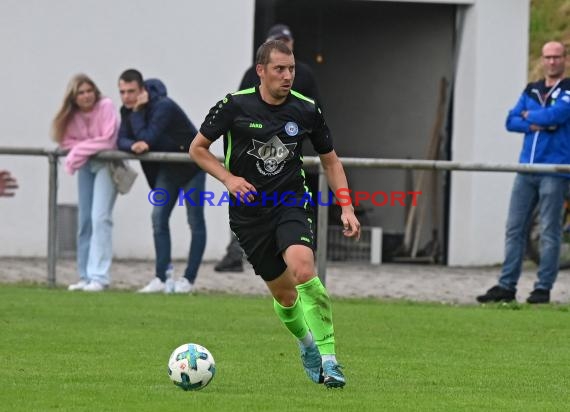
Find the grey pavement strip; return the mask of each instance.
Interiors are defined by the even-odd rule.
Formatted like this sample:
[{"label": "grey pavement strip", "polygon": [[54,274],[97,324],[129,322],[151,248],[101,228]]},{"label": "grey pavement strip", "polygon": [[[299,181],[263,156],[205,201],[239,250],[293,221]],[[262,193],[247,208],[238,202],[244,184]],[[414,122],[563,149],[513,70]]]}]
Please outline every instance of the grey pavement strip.
[{"label": "grey pavement strip", "polygon": [[[386,299],[404,299],[414,301],[437,302],[452,304],[475,304],[475,296],[481,294],[496,283],[500,267],[451,267],[439,265],[399,264],[390,263],[374,266],[360,263],[340,262],[329,262],[326,280],[328,290],[333,297],[366,297]],[[218,273],[213,270],[214,262],[205,262],[201,265],[195,288],[196,293],[220,292],[238,294],[269,295],[262,280],[255,275],[250,265],[246,263],[244,273]],[[0,283],[31,282],[47,286],[46,260],[42,258],[0,258]],[[111,289],[136,290],[150,281],[154,273],[154,262],[138,260],[114,260],[112,268],[112,278]],[[561,271],[552,293],[552,302],[570,304],[570,271]],[[77,281],[75,261],[70,259],[59,259],[57,266],[57,285],[63,287]],[[531,264],[527,264],[522,274],[517,295],[518,302],[523,302],[531,291],[536,277],[536,268]],[[175,277],[181,276],[185,267],[184,261],[175,261]]]}]

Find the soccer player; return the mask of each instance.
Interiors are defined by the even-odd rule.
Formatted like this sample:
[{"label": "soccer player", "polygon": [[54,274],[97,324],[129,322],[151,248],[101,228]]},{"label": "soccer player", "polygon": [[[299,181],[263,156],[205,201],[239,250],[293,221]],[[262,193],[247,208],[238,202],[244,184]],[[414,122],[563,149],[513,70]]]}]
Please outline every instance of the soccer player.
[{"label": "soccer player", "polygon": [[[320,102],[315,76],[310,66],[296,59],[295,64],[295,90],[305,96]],[[230,242],[228,246],[226,255],[215,265],[214,270],[220,272],[243,272],[243,252],[236,237],[232,234]],[[283,24],[276,24],[270,28],[267,34],[266,41],[273,40],[281,40],[294,52],[294,40],[292,32],[289,27]],[[259,85],[260,81],[256,71],[256,66],[254,63],[244,74],[239,87],[240,90],[250,88]]]},{"label": "soccer player", "polygon": [[[321,111],[314,101],[291,89],[295,75],[295,60],[292,52],[282,40],[271,40],[260,46],[256,55],[256,71],[261,81],[260,85],[228,95],[211,109],[190,147],[190,155],[203,169],[223,183],[231,194],[229,213],[231,226],[255,271],[264,280],[274,299],[275,312],[286,327],[299,341],[302,362],[309,378],[316,383],[323,383],[328,387],[343,387],[346,381],[335,356],[335,339],[330,298],[324,286],[315,273],[311,200],[305,191],[302,163],[301,146],[304,139],[308,137],[319,156],[330,186],[334,192],[348,186],[344,170],[334,150],[330,134]],[[344,205],[341,216],[345,236],[360,238],[360,225],[351,205]],[[225,169],[209,150],[211,144],[224,134]]]}]

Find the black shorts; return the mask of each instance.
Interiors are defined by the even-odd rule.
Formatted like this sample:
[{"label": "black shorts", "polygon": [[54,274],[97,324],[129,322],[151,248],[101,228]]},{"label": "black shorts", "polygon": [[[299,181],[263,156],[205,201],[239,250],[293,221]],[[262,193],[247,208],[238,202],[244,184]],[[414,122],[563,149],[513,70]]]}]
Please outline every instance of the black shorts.
[{"label": "black shorts", "polygon": [[282,255],[286,248],[292,245],[304,245],[314,250],[314,237],[313,228],[314,222],[313,213],[311,208],[279,206],[271,209],[270,213],[247,217],[247,219],[240,219],[238,224],[230,218],[230,225],[254,270],[257,275],[261,276],[264,281],[271,281],[280,276],[286,270],[286,265]]}]

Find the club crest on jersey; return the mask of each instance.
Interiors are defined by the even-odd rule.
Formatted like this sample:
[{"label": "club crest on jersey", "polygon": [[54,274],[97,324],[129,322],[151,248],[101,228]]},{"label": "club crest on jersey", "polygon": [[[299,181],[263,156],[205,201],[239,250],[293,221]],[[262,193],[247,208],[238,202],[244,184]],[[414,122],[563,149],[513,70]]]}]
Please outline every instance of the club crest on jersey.
[{"label": "club crest on jersey", "polygon": [[284,128],[287,135],[291,136],[296,136],[298,133],[298,125],[294,122],[287,122]]},{"label": "club crest on jersey", "polygon": [[252,139],[253,148],[247,151],[248,154],[259,159],[256,164],[257,170],[264,175],[270,175],[272,176],[280,173],[284,166],[286,159],[291,156],[297,144],[297,143],[284,144],[276,135],[266,142],[264,142]]}]

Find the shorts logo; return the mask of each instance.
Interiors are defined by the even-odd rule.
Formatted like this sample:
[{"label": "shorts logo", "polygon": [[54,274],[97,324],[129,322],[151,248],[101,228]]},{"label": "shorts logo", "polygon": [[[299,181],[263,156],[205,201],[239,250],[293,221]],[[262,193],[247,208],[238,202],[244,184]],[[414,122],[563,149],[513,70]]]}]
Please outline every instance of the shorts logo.
[{"label": "shorts logo", "polygon": [[255,164],[259,172],[264,175],[276,175],[283,169],[286,159],[292,156],[297,143],[284,144],[277,136],[275,136],[266,142],[264,142],[252,139],[253,148],[246,152],[260,160]]},{"label": "shorts logo", "polygon": [[284,128],[287,135],[291,136],[296,136],[298,133],[298,125],[294,122],[288,122],[285,126]]}]

